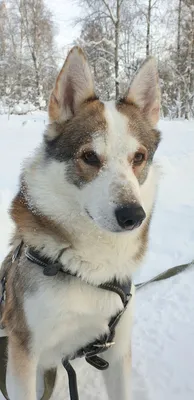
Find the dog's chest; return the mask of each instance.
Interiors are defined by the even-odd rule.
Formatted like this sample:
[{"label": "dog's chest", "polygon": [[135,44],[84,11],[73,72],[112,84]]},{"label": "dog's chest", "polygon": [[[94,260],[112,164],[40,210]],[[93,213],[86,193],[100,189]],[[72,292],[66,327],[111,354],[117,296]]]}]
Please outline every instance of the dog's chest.
[{"label": "dog's chest", "polygon": [[46,279],[43,285],[41,285],[36,293],[28,297],[25,303],[25,309],[27,320],[32,336],[32,344],[35,352],[40,359],[42,364],[46,366],[59,363],[60,359],[71,355],[79,349],[107,332],[108,332],[108,325],[110,318],[123,308],[120,297],[116,294],[103,289],[93,287],[82,282],[78,279],[73,278],[71,279],[58,278],[53,280]]}]

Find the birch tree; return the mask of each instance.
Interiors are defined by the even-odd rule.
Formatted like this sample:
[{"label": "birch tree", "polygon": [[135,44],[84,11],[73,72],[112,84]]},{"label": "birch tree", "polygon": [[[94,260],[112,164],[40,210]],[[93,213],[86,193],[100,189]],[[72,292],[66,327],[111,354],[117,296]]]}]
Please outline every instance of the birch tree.
[{"label": "birch tree", "polygon": [[5,2],[0,2],[0,89],[1,101],[8,103],[11,108],[15,102],[30,102],[37,108],[42,107],[46,104],[45,101],[48,97],[57,69],[57,57],[54,40],[55,32],[51,14],[43,0],[9,0]]},{"label": "birch tree", "polygon": [[[119,98],[119,89],[120,55],[119,51],[121,43],[121,30],[122,20],[121,22],[122,9],[124,6],[126,0],[96,0],[95,2],[92,0],[82,0],[82,4],[86,10],[85,14],[80,18],[79,22],[86,23],[86,21],[90,21],[90,23],[96,23],[101,26],[101,38],[100,43],[94,40],[94,46],[98,47],[100,46],[104,52],[104,43],[106,39],[110,42],[109,50],[112,60],[108,60],[109,64],[110,62],[114,68],[114,74],[115,96],[116,99]],[[103,43],[103,46],[100,45]]]}]

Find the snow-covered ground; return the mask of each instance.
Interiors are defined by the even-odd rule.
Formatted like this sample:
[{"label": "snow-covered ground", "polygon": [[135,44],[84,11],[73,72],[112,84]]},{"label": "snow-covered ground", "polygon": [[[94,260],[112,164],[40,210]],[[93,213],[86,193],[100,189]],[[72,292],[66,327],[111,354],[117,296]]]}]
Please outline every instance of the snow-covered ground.
[{"label": "snow-covered ground", "polygon": [[[164,282],[154,283],[138,291],[136,297],[136,308],[132,347],[133,351],[133,386],[134,400],[194,400],[194,381],[193,376],[194,354],[194,292],[193,288],[194,276],[194,267],[179,275]],[[159,126],[163,134],[163,140],[159,147],[155,159],[161,166],[161,177],[156,207],[150,234],[150,245],[147,257],[140,270],[135,277],[136,281],[147,279],[168,268],[194,259],[194,122],[182,121],[161,121]],[[35,113],[29,116],[11,116],[9,120],[7,116],[0,116],[0,262],[6,253],[12,226],[7,213],[7,209],[13,194],[17,191],[18,176],[22,159],[28,155],[39,142],[45,127],[46,119],[46,113]],[[78,363],[78,374],[80,390],[80,400],[106,400],[105,392],[101,382],[100,373],[87,365]],[[55,399],[65,399],[60,394]]]}]

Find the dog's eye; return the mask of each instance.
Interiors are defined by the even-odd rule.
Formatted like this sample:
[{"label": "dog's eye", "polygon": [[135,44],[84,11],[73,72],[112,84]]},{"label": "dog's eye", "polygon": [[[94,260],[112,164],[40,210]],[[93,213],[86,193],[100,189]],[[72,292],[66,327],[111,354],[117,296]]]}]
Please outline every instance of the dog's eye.
[{"label": "dog's eye", "polygon": [[82,156],[82,159],[86,164],[99,167],[100,165],[101,164],[99,159],[95,152],[91,151],[87,151],[89,152],[84,152]]},{"label": "dog's eye", "polygon": [[136,152],[133,159],[133,164],[136,165],[140,165],[145,159],[145,154],[140,152]]}]

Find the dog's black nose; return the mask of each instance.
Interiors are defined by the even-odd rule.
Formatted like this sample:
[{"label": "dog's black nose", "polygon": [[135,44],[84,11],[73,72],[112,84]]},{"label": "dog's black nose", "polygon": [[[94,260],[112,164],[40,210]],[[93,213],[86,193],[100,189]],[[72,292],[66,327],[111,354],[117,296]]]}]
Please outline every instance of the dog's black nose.
[{"label": "dog's black nose", "polygon": [[131,230],[136,227],[140,226],[144,219],[145,219],[146,215],[143,209],[140,205],[134,204],[130,204],[127,206],[117,208],[115,212],[116,218],[118,223],[121,228],[127,230]]}]

